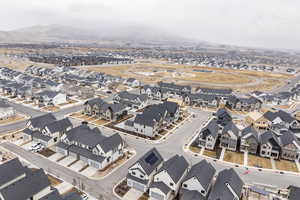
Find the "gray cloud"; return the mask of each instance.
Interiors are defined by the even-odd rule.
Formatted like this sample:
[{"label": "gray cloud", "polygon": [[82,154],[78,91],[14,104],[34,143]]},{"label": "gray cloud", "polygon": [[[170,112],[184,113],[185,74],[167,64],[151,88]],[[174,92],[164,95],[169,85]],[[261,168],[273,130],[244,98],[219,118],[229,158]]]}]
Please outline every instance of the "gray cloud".
[{"label": "gray cloud", "polygon": [[166,31],[191,38],[195,38],[199,40],[229,44],[275,48],[290,48],[299,49],[300,41],[300,27],[298,24],[300,20],[300,14],[297,9],[300,7],[300,1],[294,0],[253,0],[249,1],[233,0],[133,0],[62,0],[1,0],[0,5],[0,30],[9,30],[39,24],[56,24],[69,25],[81,27],[92,27],[101,29],[103,25],[111,24],[124,26],[139,25],[160,28]]}]

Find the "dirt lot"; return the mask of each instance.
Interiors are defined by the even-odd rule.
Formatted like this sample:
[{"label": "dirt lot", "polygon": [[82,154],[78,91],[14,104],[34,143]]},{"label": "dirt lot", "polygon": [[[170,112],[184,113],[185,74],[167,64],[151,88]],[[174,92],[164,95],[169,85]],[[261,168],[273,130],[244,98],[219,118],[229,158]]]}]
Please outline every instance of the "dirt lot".
[{"label": "dirt lot", "polygon": [[224,157],[224,161],[230,162],[232,163],[236,163],[242,165],[244,164],[244,154],[242,153],[233,152],[229,151],[226,151]]},{"label": "dirt lot", "polygon": [[192,152],[196,153],[200,153],[201,149],[197,147],[190,146],[189,148]]},{"label": "dirt lot", "polygon": [[39,152],[38,153],[46,157],[50,157],[52,155],[56,153],[50,149],[47,148]]},{"label": "dirt lot", "polygon": [[[242,70],[225,69],[204,67],[179,65],[155,64],[142,63],[138,64],[125,65],[111,66],[103,66],[81,67],[81,68],[93,71],[102,72],[126,78],[132,77],[140,80],[146,83],[154,83],[158,81],[176,82],[179,84],[186,84],[194,86],[206,86],[218,88],[231,87],[237,91],[246,92],[259,89],[262,90],[270,90],[283,84],[285,80],[292,78],[294,76],[286,74],[269,72],[261,72]],[[213,72],[199,72],[195,70],[210,70]]]},{"label": "dirt lot", "polygon": [[284,160],[279,160],[281,161],[276,161],[276,167],[277,169],[286,171],[299,172],[297,167],[295,163],[295,162]]},{"label": "dirt lot", "polygon": [[62,184],[62,181],[56,178],[49,174],[47,175],[50,182],[51,186],[54,186],[52,187],[59,185],[61,182]]},{"label": "dirt lot", "polygon": [[213,158],[217,158],[217,153],[214,151],[204,150],[203,155]]},{"label": "dirt lot", "polygon": [[2,125],[16,122],[22,120],[26,118],[24,115],[17,114],[16,116],[3,120],[0,120],[0,125]]},{"label": "dirt lot", "polygon": [[272,167],[270,159],[265,158],[253,155],[250,155],[249,153],[248,158],[248,165],[251,166],[262,168],[266,168],[271,169]]}]

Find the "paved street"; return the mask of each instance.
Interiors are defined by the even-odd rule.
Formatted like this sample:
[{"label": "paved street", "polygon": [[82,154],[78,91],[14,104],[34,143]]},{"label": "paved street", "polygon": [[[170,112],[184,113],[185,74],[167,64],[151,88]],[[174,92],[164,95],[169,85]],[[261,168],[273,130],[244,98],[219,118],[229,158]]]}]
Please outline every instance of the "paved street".
[{"label": "paved street", "polygon": [[[141,139],[127,135],[127,136],[122,135],[123,138],[128,145],[136,150],[137,155],[109,176],[101,180],[92,180],[60,165],[49,160],[37,154],[26,151],[22,148],[10,143],[2,143],[1,146],[13,152],[31,163],[33,163],[38,166],[70,183],[73,183],[75,178],[77,183],[79,182],[84,183],[86,192],[97,198],[102,194],[106,200],[116,199],[113,195],[112,190],[114,185],[126,176],[128,167],[133,164],[136,160],[152,147],[156,147],[161,152],[165,159],[166,159],[175,154],[180,154],[184,155],[190,164],[194,164],[202,159],[184,151],[183,147],[199,128],[208,118],[210,114],[202,111],[193,110],[196,114],[196,118],[192,118],[188,120],[179,128],[165,141],[159,144],[154,144]],[[250,170],[250,174],[244,175],[245,169],[240,169],[236,169],[246,183],[260,183],[268,185],[273,185],[281,187],[286,187],[289,185],[300,185],[300,176],[290,175],[286,174],[282,175],[272,172],[261,172],[257,170]],[[215,166],[217,170],[220,170],[231,166],[220,162],[216,162],[209,160]],[[102,130],[109,134],[113,134],[114,131],[110,130]]]}]

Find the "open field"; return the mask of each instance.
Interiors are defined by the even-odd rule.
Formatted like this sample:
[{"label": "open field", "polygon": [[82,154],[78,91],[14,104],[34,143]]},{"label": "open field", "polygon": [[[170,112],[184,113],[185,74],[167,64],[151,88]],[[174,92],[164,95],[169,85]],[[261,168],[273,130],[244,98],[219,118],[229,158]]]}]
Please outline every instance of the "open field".
[{"label": "open field", "polygon": [[228,162],[235,163],[242,165],[244,164],[244,154],[242,153],[233,152],[229,151],[226,151],[224,157],[224,159],[223,160]]},{"label": "open field", "polygon": [[249,153],[248,158],[248,165],[250,166],[262,168],[266,168],[271,169],[272,167],[270,159],[265,158],[253,155],[250,155]]},{"label": "open field", "polygon": [[[93,71],[102,72],[126,78],[132,77],[140,80],[146,83],[155,83],[159,81],[176,82],[179,84],[187,84],[196,87],[200,86],[207,87],[222,88],[231,87],[237,91],[246,92],[257,90],[270,90],[283,85],[285,81],[293,77],[292,75],[280,73],[250,71],[246,70],[241,70],[227,69],[203,67],[182,65],[152,64],[142,63],[140,64],[132,64],[112,66],[98,66],[80,67],[81,69],[85,69]],[[200,72],[196,70],[210,70],[213,72]]]},{"label": "open field", "polygon": [[3,125],[17,122],[18,121],[24,120],[26,117],[23,115],[17,114],[16,116],[8,118],[9,119],[0,120],[0,125]]},{"label": "open field", "polygon": [[214,151],[204,150],[203,155],[213,158],[217,158],[217,153]]},{"label": "open field", "polygon": [[295,163],[295,162],[284,160],[279,160],[281,161],[276,161],[276,168],[279,170],[290,171],[295,172],[299,172],[297,167]]}]

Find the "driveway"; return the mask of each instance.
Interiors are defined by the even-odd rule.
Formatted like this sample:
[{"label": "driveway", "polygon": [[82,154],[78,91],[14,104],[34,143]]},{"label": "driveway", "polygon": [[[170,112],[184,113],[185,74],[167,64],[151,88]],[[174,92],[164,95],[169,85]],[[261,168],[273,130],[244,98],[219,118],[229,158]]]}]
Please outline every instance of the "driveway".
[{"label": "driveway", "polygon": [[81,169],[87,165],[87,164],[80,160],[78,160],[78,161],[69,167],[71,169],[77,172],[81,170]]},{"label": "driveway", "polygon": [[93,175],[97,172],[97,169],[90,166],[88,167],[84,170],[81,172],[80,173],[85,176],[89,177]]},{"label": "driveway", "polygon": [[123,200],[130,200],[139,199],[140,195],[141,197],[143,193],[142,192],[135,189],[131,188],[125,195],[122,199]]},{"label": "driveway", "polygon": [[61,164],[61,165],[66,167],[67,166],[76,160],[76,158],[69,156],[67,156],[67,157],[59,161],[58,163]]},{"label": "driveway", "polygon": [[47,158],[50,159],[52,161],[56,162],[56,161],[64,156],[65,155],[63,155],[59,153],[56,153]]}]

